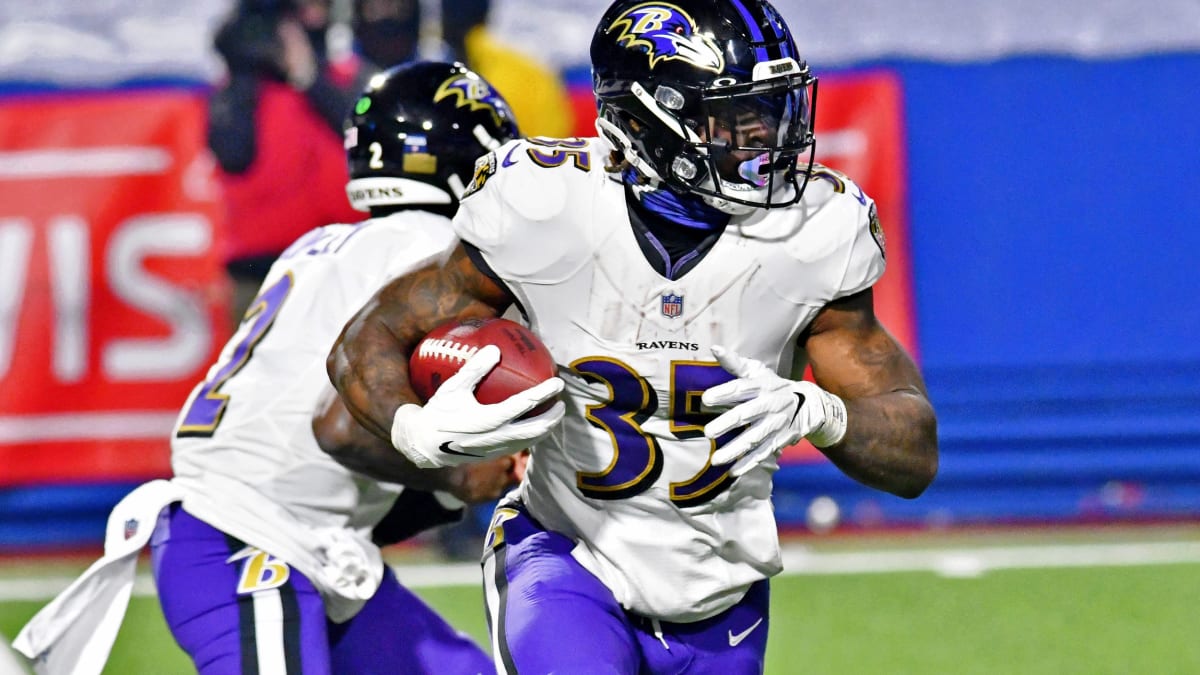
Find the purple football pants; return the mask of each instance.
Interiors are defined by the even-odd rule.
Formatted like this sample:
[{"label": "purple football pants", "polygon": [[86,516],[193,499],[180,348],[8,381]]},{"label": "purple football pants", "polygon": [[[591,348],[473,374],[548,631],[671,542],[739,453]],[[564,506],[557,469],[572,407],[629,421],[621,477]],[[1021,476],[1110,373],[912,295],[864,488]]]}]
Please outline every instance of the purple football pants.
[{"label": "purple football pants", "polygon": [[517,505],[502,502],[493,518],[483,559],[488,616],[497,671],[525,675],[561,673],[572,675],[670,673],[737,675],[763,672],[769,621],[769,583],[765,580],[755,583],[737,605],[711,618],[693,623],[656,622],[621,609],[611,591],[572,557],[573,541],[558,533],[545,530]]},{"label": "purple football pants", "polygon": [[469,674],[495,672],[490,659],[469,637],[456,631],[416,596],[401,586],[389,568],[379,589],[356,616],[341,625],[327,620],[322,600],[309,580],[286,564],[223,533],[174,505],[162,513],[152,541],[152,567],[163,612],[174,638],[190,656],[201,675],[338,675],[410,673]]}]

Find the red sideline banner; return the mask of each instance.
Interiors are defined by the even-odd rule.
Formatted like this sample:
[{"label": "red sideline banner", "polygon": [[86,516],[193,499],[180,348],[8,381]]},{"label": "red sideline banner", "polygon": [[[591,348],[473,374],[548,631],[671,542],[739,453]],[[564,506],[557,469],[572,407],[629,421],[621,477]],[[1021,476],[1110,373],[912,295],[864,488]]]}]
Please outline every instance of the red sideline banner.
[{"label": "red sideline banner", "polygon": [[[907,186],[902,90],[899,78],[890,72],[880,71],[854,75],[820,78],[816,118],[816,161],[848,174],[875,201],[886,238],[887,271],[874,288],[876,314],[882,323],[916,358],[918,354],[915,308],[909,252]],[[784,452],[782,462],[820,461],[824,457],[805,440]]]},{"label": "red sideline banner", "polygon": [[202,95],[184,92],[125,92],[3,101],[0,110],[0,486],[33,483],[143,479],[169,473],[168,435],[179,407],[219,351],[219,336],[227,335],[224,278],[217,255],[220,208],[204,139],[205,111]]},{"label": "red sideline banner", "polygon": [[898,77],[888,71],[824,78],[820,81],[816,119],[816,160],[846,173],[875,201],[886,237],[887,271],[874,288],[877,315],[890,332],[917,358],[918,348],[908,226],[907,184],[902,89]]},{"label": "red sideline banner", "polygon": [[[0,486],[65,481],[137,480],[169,473],[168,433],[177,410],[217,353],[226,334],[224,278],[216,255],[220,209],[203,140],[205,107],[198,93],[119,93],[0,103],[0,344]],[[895,76],[882,72],[822,79],[818,107],[818,160],[848,173],[876,200],[888,239],[888,272],[876,287],[877,309],[886,326],[915,354],[916,342],[907,236],[901,90]],[[803,443],[784,454],[787,461],[813,461],[820,454]],[[593,135],[592,119],[580,115],[578,135]]]},{"label": "red sideline banner", "polygon": [[[816,160],[851,177],[876,203],[887,241],[887,271],[874,288],[877,315],[890,332],[916,357],[918,350],[909,245],[906,194],[907,186],[902,90],[898,77],[887,71],[820,77],[816,117]],[[594,136],[595,106],[589,83],[571,89],[573,108],[577,122],[575,133],[580,136]],[[805,441],[784,453],[784,461],[812,461],[821,458],[820,453]]]}]

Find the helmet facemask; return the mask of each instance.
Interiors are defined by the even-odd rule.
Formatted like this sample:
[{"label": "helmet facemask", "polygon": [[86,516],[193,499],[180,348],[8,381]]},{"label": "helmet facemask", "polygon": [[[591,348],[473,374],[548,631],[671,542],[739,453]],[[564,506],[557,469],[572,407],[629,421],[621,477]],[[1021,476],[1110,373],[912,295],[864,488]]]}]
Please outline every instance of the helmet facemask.
[{"label": "helmet facemask", "polygon": [[[651,85],[652,91],[636,82],[629,87],[641,114],[629,114],[624,108],[603,110],[600,133],[616,141],[633,167],[653,182],[660,182],[680,192],[695,194],[714,207],[732,214],[747,213],[756,208],[778,208],[792,205],[800,200],[814,157],[813,116],[817,81],[803,65],[792,74],[749,83],[725,86],[688,87],[666,82]],[[625,107],[632,108],[634,103],[628,99]]]},{"label": "helmet facemask", "polygon": [[661,107],[672,111],[682,123],[685,133],[679,152],[671,159],[664,177],[668,184],[702,196],[711,205],[731,213],[744,213],[755,208],[777,208],[789,206],[799,201],[812,163],[814,146],[812,113],[817,81],[804,70],[795,75],[728,87],[707,87],[691,98],[667,84],[657,86],[653,100]]}]

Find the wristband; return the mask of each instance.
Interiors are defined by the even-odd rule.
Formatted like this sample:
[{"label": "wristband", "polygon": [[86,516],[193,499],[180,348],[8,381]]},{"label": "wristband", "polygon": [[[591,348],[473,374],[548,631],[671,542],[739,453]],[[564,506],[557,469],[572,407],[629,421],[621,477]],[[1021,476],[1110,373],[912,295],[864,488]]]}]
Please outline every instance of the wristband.
[{"label": "wristband", "polygon": [[824,412],[824,419],[818,427],[808,434],[807,438],[816,448],[825,448],[837,444],[844,438],[847,428],[847,413],[844,401],[836,395],[817,387]]}]

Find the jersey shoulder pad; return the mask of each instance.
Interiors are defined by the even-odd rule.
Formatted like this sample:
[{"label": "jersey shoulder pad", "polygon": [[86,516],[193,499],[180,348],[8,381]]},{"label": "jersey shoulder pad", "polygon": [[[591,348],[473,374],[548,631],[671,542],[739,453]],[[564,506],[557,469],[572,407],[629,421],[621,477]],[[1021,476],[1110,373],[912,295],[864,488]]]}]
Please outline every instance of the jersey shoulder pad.
[{"label": "jersey shoulder pad", "polygon": [[825,290],[828,300],[862,291],[874,284],[885,271],[885,240],[875,204],[856,183],[842,172],[815,164],[801,202],[790,208],[798,219],[799,227],[793,230],[784,247],[790,257],[804,266],[808,278]]},{"label": "jersey shoulder pad", "polygon": [[288,269],[310,269],[314,266],[336,268],[348,275],[364,280],[376,279],[379,284],[396,275],[445,257],[456,240],[448,218],[440,215],[421,211],[405,211],[355,224],[336,224],[314,229],[297,239],[273,265]]},{"label": "jersey shoulder pad", "polygon": [[470,195],[463,198],[453,222],[457,235],[481,251],[495,273],[509,278],[509,274],[531,278],[557,274],[552,270],[572,266],[573,256],[591,223],[590,217],[602,191],[597,188],[597,181],[608,182],[603,164],[607,157],[607,149],[595,139],[575,138],[564,139],[535,138],[516,140],[502,146],[493,153],[494,159],[481,158],[472,184],[481,183]]},{"label": "jersey shoulder pad", "polygon": [[865,209],[871,201],[859,185],[845,173],[820,164],[814,163],[809,176],[802,202],[811,208],[821,208],[831,204],[853,209],[853,202]]},{"label": "jersey shoulder pad", "polygon": [[384,276],[389,279],[433,263],[445,261],[457,241],[449,218],[438,214],[417,210],[407,210],[368,221],[361,226],[364,230],[354,245],[364,255],[383,259]]},{"label": "jersey shoulder pad", "polygon": [[604,180],[606,151],[595,138],[577,138],[557,139],[538,137],[511,141],[478,160],[470,186],[465,190],[454,226],[459,235],[476,246],[484,246],[481,241],[506,236],[515,222],[536,223],[554,220],[567,211],[568,203],[574,211],[594,198],[594,180]]}]

